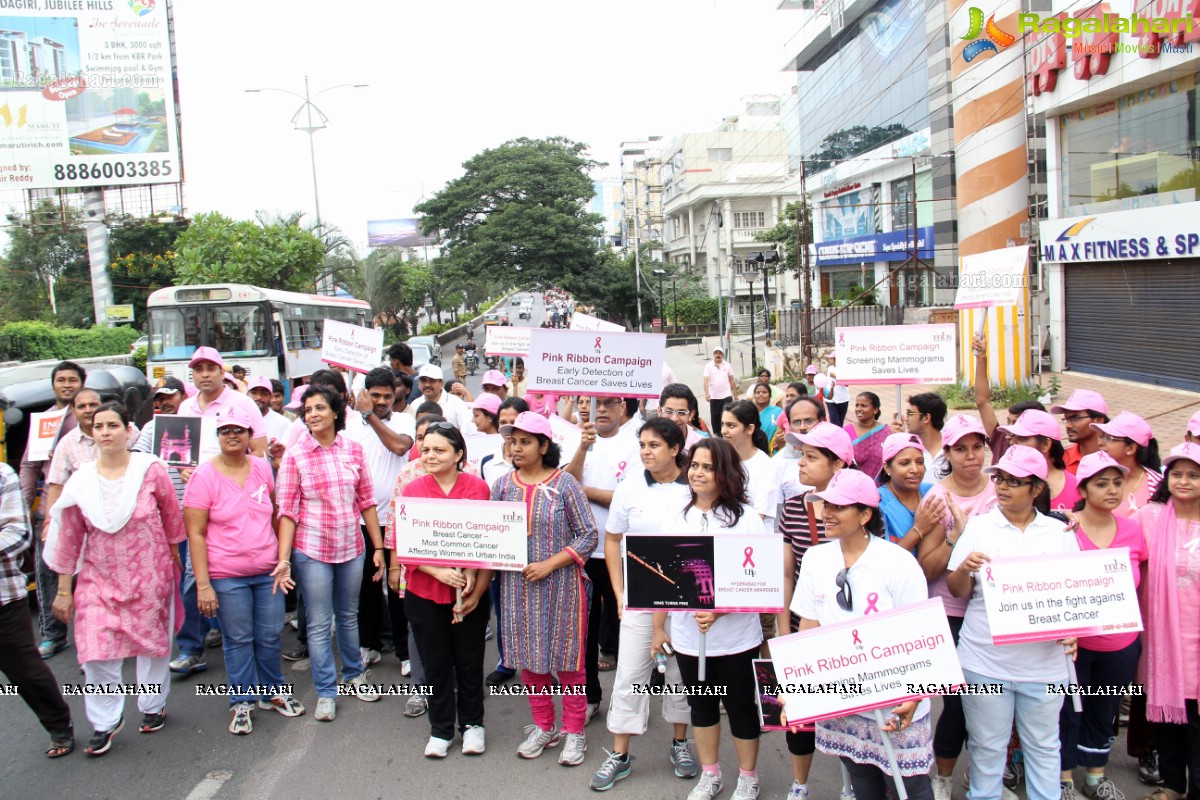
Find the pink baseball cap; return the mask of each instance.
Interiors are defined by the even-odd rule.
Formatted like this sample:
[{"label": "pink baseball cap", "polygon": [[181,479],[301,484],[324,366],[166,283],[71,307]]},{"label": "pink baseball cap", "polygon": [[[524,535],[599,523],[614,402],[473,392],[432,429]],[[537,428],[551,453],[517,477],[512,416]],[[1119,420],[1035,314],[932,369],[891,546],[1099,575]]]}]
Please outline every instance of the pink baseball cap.
[{"label": "pink baseball cap", "polygon": [[497,370],[488,370],[483,376],[481,380],[481,385],[486,386],[492,386],[503,387],[507,385],[507,381],[503,373]]},{"label": "pink baseball cap", "polygon": [[827,355],[827,359],[836,359],[836,351],[830,351]]},{"label": "pink baseball cap", "polygon": [[1200,412],[1198,412],[1192,416],[1189,421],[1186,428],[1187,432],[1195,436],[1200,436]]},{"label": "pink baseball cap", "polygon": [[1108,416],[1108,406],[1102,395],[1095,391],[1084,389],[1077,389],[1070,396],[1065,403],[1051,407],[1050,412],[1054,414],[1063,414],[1080,411],[1093,411]]},{"label": "pink baseball cap", "polygon": [[225,373],[223,376],[223,382],[228,385],[233,389],[238,390],[239,388],[237,381],[230,373]]},{"label": "pink baseball cap", "polygon": [[902,433],[893,433],[886,437],[882,445],[882,461],[888,463],[904,449],[913,448],[923,452],[923,443],[916,434]]},{"label": "pink baseball cap", "polygon": [[1168,467],[1177,460],[1190,460],[1200,465],[1200,445],[1193,443],[1184,443],[1173,448],[1167,456],[1162,459],[1164,469]]},{"label": "pink baseball cap", "polygon": [[483,410],[494,415],[498,414],[502,402],[499,397],[491,393],[483,392],[475,399],[470,408]]},{"label": "pink baseball cap", "polygon": [[1123,475],[1127,475],[1130,470],[1120,464],[1105,451],[1101,450],[1082,457],[1077,467],[1076,476],[1079,483],[1107,469],[1117,469]]},{"label": "pink baseball cap", "polygon": [[197,387],[193,383],[185,384],[184,391],[187,398],[191,398],[196,396],[199,391]]},{"label": "pink baseball cap", "polygon": [[1152,428],[1142,417],[1127,411],[1123,411],[1116,415],[1113,419],[1106,423],[1095,423],[1091,426],[1110,436],[1129,439],[1144,447],[1148,445],[1153,436]]},{"label": "pink baseball cap", "polygon": [[1015,477],[1028,477],[1033,476],[1045,481],[1047,476],[1047,464],[1045,456],[1039,451],[1031,447],[1020,445],[1011,445],[998,462],[983,469],[984,473],[993,473],[1001,471]]},{"label": "pink baseball cap", "polygon": [[269,393],[273,393],[273,387],[271,381],[263,376],[260,376],[251,381],[247,388],[247,392],[256,389],[264,389]]},{"label": "pink baseball cap", "polygon": [[500,431],[501,435],[510,436],[516,430],[552,438],[552,431],[547,418],[533,411],[521,412],[511,425],[501,426]]},{"label": "pink baseball cap", "polygon": [[814,365],[811,364],[806,368],[805,373],[807,375],[817,375],[819,372],[818,368]]},{"label": "pink baseball cap", "polygon": [[825,490],[810,495],[833,505],[843,506],[860,504],[875,508],[880,506],[880,495],[874,481],[862,471],[847,469],[841,469],[834,474]]},{"label": "pink baseball cap", "polygon": [[189,368],[194,368],[198,363],[206,361],[211,362],[224,369],[225,365],[223,360],[217,350],[211,347],[203,346],[197,349],[193,354],[189,362]]},{"label": "pink baseball cap", "polygon": [[968,415],[956,415],[946,422],[941,432],[944,445],[952,447],[965,436],[977,433],[986,442],[988,438],[984,427],[979,418]]},{"label": "pink baseball cap", "polygon": [[223,414],[218,419],[216,427],[218,430],[223,427],[234,425],[241,427],[249,431],[253,430],[255,421],[249,414],[248,409],[235,405]]},{"label": "pink baseball cap", "polygon": [[827,449],[832,452],[847,465],[854,463],[853,446],[849,434],[843,429],[828,422],[823,421],[816,425],[805,434],[790,432],[786,434],[785,438],[788,443],[798,448],[806,444],[810,446]]},{"label": "pink baseball cap", "polygon": [[1032,436],[1041,436],[1053,440],[1061,440],[1062,432],[1058,420],[1048,412],[1035,409],[1028,409],[1022,413],[1012,425],[1000,426],[1000,430],[1015,436],[1025,437]]},{"label": "pink baseball cap", "polygon": [[299,385],[293,388],[290,402],[285,405],[285,409],[300,409],[302,406],[302,399],[304,394],[309,387],[306,385]]}]

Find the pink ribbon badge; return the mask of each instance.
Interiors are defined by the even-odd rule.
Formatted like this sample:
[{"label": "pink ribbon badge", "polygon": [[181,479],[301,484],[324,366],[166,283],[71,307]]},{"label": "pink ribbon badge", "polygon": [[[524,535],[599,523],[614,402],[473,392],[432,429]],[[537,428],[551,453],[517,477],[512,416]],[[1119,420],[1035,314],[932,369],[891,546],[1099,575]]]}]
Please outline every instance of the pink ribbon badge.
[{"label": "pink ribbon badge", "polygon": [[398,517],[406,519],[406,505],[402,503],[399,507]]},{"label": "pink ribbon badge", "polygon": [[597,336],[595,339],[594,347],[596,352],[600,352],[602,348],[601,347],[601,337]]},{"label": "pink ribbon badge", "polygon": [[753,552],[753,547],[747,546],[744,550],[744,556],[745,556],[742,567],[748,567],[755,568],[756,566],[752,558]]},{"label": "pink ribbon badge", "polygon": [[844,339],[844,333],[839,333],[839,345],[843,345],[845,344]]},{"label": "pink ribbon badge", "polygon": [[868,615],[873,611],[876,613],[880,613],[877,604],[879,597],[878,593],[870,593],[867,598],[868,605],[864,615]]},{"label": "pink ribbon badge", "polygon": [[994,582],[992,571],[992,569],[990,566],[986,568],[986,580],[990,583]]},{"label": "pink ribbon badge", "polygon": [[852,631],[853,639],[853,644],[861,646],[862,643],[857,629]]},{"label": "pink ribbon badge", "polygon": [[616,475],[618,479],[622,478],[626,470],[627,466],[627,461],[622,461],[618,463],[618,469]]}]

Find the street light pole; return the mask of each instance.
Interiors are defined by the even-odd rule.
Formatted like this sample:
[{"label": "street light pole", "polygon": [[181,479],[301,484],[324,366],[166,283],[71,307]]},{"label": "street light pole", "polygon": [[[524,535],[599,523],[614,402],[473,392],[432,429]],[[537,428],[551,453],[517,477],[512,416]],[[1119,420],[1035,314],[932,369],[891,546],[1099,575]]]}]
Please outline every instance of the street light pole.
[{"label": "street light pole", "polygon": [[663,283],[666,272],[662,269],[656,269],[652,271],[658,278],[659,285],[660,327],[660,331],[665,332],[665,299],[663,287]]}]

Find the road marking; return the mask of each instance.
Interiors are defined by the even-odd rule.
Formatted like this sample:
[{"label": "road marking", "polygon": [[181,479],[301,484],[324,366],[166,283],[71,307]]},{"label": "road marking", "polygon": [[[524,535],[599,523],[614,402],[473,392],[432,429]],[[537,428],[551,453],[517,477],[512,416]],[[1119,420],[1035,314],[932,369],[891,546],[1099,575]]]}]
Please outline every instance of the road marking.
[{"label": "road marking", "polygon": [[232,773],[227,771],[214,771],[209,773],[194,787],[184,800],[211,800],[218,793],[225,783],[232,778]]}]

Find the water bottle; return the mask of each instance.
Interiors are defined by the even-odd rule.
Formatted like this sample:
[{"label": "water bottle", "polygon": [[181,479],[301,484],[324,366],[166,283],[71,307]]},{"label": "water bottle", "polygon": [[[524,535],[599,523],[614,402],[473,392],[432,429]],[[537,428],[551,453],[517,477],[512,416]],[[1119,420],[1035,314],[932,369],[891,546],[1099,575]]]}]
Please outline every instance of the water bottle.
[{"label": "water bottle", "polygon": [[667,655],[660,653],[655,656],[657,671],[661,674],[665,674],[667,667]]}]

